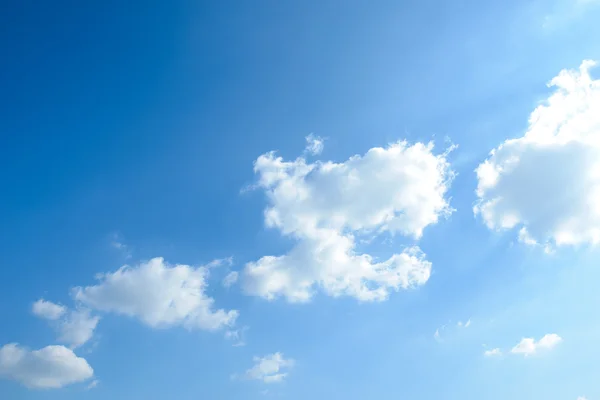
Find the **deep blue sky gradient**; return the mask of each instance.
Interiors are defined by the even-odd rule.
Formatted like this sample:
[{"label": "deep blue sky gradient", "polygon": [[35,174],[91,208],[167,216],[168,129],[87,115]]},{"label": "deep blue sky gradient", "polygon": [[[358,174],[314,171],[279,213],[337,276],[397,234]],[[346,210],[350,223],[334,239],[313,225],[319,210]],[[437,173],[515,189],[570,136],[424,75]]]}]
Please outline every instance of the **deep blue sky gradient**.
[{"label": "deep blue sky gradient", "polygon": [[[210,289],[220,307],[240,309],[240,324],[249,326],[247,347],[234,348],[218,334],[179,329],[153,330],[125,317],[105,316],[98,327],[98,345],[86,356],[102,384],[86,393],[78,385],[57,391],[31,391],[0,380],[0,399],[259,399],[262,385],[230,380],[229,375],[250,368],[252,356],[280,350],[299,361],[286,382],[268,395],[285,399],[573,399],[583,390],[590,399],[600,398],[598,359],[600,347],[584,350],[574,339],[559,350],[576,355],[530,369],[520,364],[485,362],[481,357],[483,339],[510,347],[524,330],[538,336],[561,326],[585,327],[572,333],[584,342],[600,332],[599,322],[587,326],[589,311],[600,304],[595,292],[597,253],[567,251],[550,259],[512,245],[511,238],[489,232],[471,213],[476,182],[473,170],[503,139],[522,135],[530,112],[549,91],[544,85],[563,68],[576,68],[583,59],[600,59],[600,7],[592,3],[582,15],[567,15],[560,1],[310,1],[202,2],[198,1],[6,2],[0,12],[0,273],[0,345],[15,341],[36,349],[52,343],[55,334],[30,313],[31,303],[41,297],[69,304],[69,288],[92,283],[95,273],[114,270],[131,259],[109,245],[115,233],[130,247],[133,261],[160,256],[173,263],[197,264],[232,255],[238,267],[265,254],[280,254],[290,243],[263,227],[264,198],[260,192],[239,193],[254,180],[252,162],[262,153],[275,149],[289,159],[301,154],[307,133],[327,137],[323,158],[338,161],[403,138],[412,142],[434,140],[440,152],[447,146],[446,137],[460,146],[450,157],[459,173],[451,189],[452,205],[460,211],[429,229],[420,244],[435,267],[431,281],[418,291],[399,292],[382,304],[358,304],[354,299],[318,297],[309,305],[268,302],[220,288],[218,272]],[[439,343],[433,341],[434,330],[449,320],[473,318],[472,330]],[[544,15],[565,15],[553,29],[543,29]],[[558,327],[542,325],[556,318]],[[587,280],[573,282],[583,272]]]}]

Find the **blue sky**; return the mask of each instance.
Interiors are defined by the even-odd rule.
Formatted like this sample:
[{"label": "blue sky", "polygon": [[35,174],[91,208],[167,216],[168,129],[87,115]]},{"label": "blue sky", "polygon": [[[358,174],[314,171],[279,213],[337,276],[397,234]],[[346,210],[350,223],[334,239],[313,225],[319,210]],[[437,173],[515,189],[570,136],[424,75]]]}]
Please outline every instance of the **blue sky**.
[{"label": "blue sky", "polygon": [[1,32],[0,205],[0,397],[10,399],[344,399],[385,398],[430,399],[600,399],[598,297],[600,226],[600,97],[599,70],[584,60],[600,60],[600,3],[593,0],[498,1],[360,2],[356,1],[304,2],[99,2],[87,4],[13,2],[0,13]]}]

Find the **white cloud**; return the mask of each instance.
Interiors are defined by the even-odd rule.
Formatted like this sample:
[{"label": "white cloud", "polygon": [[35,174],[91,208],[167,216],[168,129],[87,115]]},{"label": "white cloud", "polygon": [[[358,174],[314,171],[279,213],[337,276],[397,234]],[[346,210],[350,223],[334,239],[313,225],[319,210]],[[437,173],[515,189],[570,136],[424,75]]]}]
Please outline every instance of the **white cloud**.
[{"label": "white cloud", "polygon": [[305,137],[307,145],[306,143],[305,153],[306,152],[312,155],[317,155],[321,153],[323,151],[324,147],[324,139],[311,133],[306,138]]},{"label": "white cloud", "polygon": [[500,356],[502,353],[500,349],[499,348],[495,348],[493,349],[492,349],[484,351],[484,356],[489,357]]},{"label": "white cloud", "polygon": [[56,320],[60,318],[64,315],[66,311],[66,307],[54,303],[43,299],[39,299],[34,304],[33,302],[32,311],[36,316],[50,320]]},{"label": "white cloud", "polygon": [[553,348],[561,342],[562,338],[556,334],[547,334],[537,342],[532,338],[523,338],[511,351],[511,353],[516,354],[522,354],[526,356],[531,355],[535,353],[539,350],[548,349],[548,350]]},{"label": "white cloud", "polygon": [[225,276],[222,283],[224,287],[228,288],[235,284],[238,280],[239,274],[237,271],[232,271]]},{"label": "white cloud", "polygon": [[452,211],[445,196],[453,174],[446,159],[447,153],[434,155],[433,146],[420,143],[409,145],[405,142],[398,142],[383,148],[372,148],[363,156],[356,155],[342,163],[326,162],[307,163],[303,157],[288,162],[271,152],[260,156],[255,163],[254,169],[259,178],[257,186],[265,190],[270,205],[264,212],[267,227],[276,228],[284,235],[295,239],[296,244],[286,255],[267,256],[247,264],[242,275],[242,282],[245,293],[271,299],[282,296],[293,302],[308,301],[318,287],[331,296],[349,295],[364,301],[385,300],[390,292],[424,284],[430,276],[431,265],[417,246],[411,247],[380,262],[369,254],[357,253],[355,237],[368,235],[372,238],[384,232],[420,238],[424,229]]},{"label": "white cloud", "polygon": [[282,353],[277,352],[263,357],[254,357],[253,362],[254,360],[255,365],[245,373],[246,378],[254,380],[260,380],[266,383],[272,383],[281,382],[289,373],[282,370],[287,370],[294,365],[295,361],[291,359],[285,359]]},{"label": "white cloud", "polygon": [[544,246],[549,252],[552,245],[600,244],[600,81],[591,79],[588,71],[595,63],[585,60],[578,71],[564,70],[548,84],[556,89],[544,103],[536,108],[530,116],[528,129],[523,137],[507,140],[491,152],[489,158],[476,169],[478,180],[477,195],[479,199],[474,210],[491,230],[519,228],[519,240],[526,244]]},{"label": "white cloud", "polygon": [[67,307],[53,303],[53,302],[40,299],[33,304],[33,313],[38,316],[52,321],[52,325],[59,333],[58,341],[68,344],[73,348],[79,347],[92,338],[95,329],[101,317],[91,315],[90,310],[82,308],[75,310],[68,310]]},{"label": "white cloud", "polygon": [[78,357],[69,349],[63,346],[48,346],[39,350],[31,351],[13,343],[0,347],[0,376],[16,381],[27,387],[39,389],[59,388],[71,384],[85,381],[93,376],[93,370],[85,359]]},{"label": "white cloud", "polygon": [[188,265],[169,265],[161,258],[155,258],[133,267],[125,266],[112,273],[98,274],[99,283],[95,286],[79,287],[72,289],[75,299],[94,309],[135,317],[152,327],[166,327],[181,325],[189,329],[216,330],[234,324],[239,312],[234,310],[213,309],[214,299],[205,294],[208,267],[192,267]]},{"label": "white cloud", "polygon": [[73,349],[81,346],[91,339],[99,321],[100,317],[91,315],[90,310],[84,309],[77,309],[69,312],[68,316],[60,323],[59,329],[60,335],[58,339],[61,342],[69,344]]}]

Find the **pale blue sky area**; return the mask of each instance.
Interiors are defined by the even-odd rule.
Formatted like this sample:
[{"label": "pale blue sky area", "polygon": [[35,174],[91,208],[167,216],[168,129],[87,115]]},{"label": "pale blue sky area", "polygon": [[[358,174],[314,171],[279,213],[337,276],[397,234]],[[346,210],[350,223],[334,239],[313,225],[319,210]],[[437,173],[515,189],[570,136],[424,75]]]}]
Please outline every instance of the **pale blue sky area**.
[{"label": "pale blue sky area", "polygon": [[323,399],[600,400],[600,297],[597,292],[600,234],[600,109],[600,69],[579,69],[584,60],[600,60],[600,2],[591,0],[463,1],[306,1],[204,2],[198,1],[8,2],[0,13],[0,327],[0,399],[108,399]]}]

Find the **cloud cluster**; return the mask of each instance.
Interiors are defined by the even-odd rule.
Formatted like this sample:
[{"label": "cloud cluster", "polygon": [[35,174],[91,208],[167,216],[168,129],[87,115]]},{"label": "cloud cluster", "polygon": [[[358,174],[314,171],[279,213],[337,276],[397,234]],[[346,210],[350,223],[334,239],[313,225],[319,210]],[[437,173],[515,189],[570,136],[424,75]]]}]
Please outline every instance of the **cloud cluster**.
[{"label": "cloud cluster", "polygon": [[246,371],[245,375],[246,379],[259,380],[265,383],[272,383],[281,382],[289,374],[283,371],[292,367],[296,362],[292,359],[285,359],[282,353],[277,352],[263,357],[254,357],[255,365]]},{"label": "cloud cluster", "polygon": [[41,349],[32,351],[13,343],[0,347],[0,376],[16,381],[29,388],[42,389],[59,388],[71,384],[85,381],[93,376],[93,370],[85,359],[76,356],[73,351],[63,346],[48,346]]},{"label": "cloud cluster", "polygon": [[205,294],[208,268],[185,265],[170,265],[159,257],[132,267],[124,266],[116,271],[98,275],[99,284],[92,286],[73,288],[73,297],[78,301],[93,309],[106,312],[111,312],[137,318],[151,327],[160,328],[180,325],[190,329],[217,330],[234,324],[239,312],[235,310],[214,309],[214,299]]},{"label": "cloud cluster", "polygon": [[453,173],[446,158],[447,153],[434,154],[432,144],[397,142],[385,148],[372,148],[364,156],[356,155],[341,163],[327,162],[308,163],[303,157],[288,162],[272,153],[262,154],[255,162],[254,170],[258,177],[258,186],[265,191],[269,204],[264,213],[266,226],[277,229],[284,235],[294,239],[297,243],[286,255],[266,256],[247,264],[243,272],[242,282],[245,293],[270,299],[282,296],[293,302],[308,301],[318,287],[331,296],[348,295],[364,301],[385,300],[391,291],[424,284],[430,277],[431,266],[420,249],[414,245],[384,260],[376,260],[372,255],[356,251],[356,236],[366,236],[372,238],[385,232],[420,238],[424,229],[452,211],[446,196]]},{"label": "cloud cluster", "polygon": [[477,195],[479,199],[474,209],[490,229],[504,229],[519,228],[519,240],[530,245],[556,246],[600,243],[600,111],[600,81],[590,78],[589,70],[595,63],[586,60],[578,70],[564,70],[548,84],[555,89],[548,99],[534,110],[529,119],[529,128],[523,137],[508,140],[492,151],[489,158],[479,165],[476,171],[478,179]]}]

